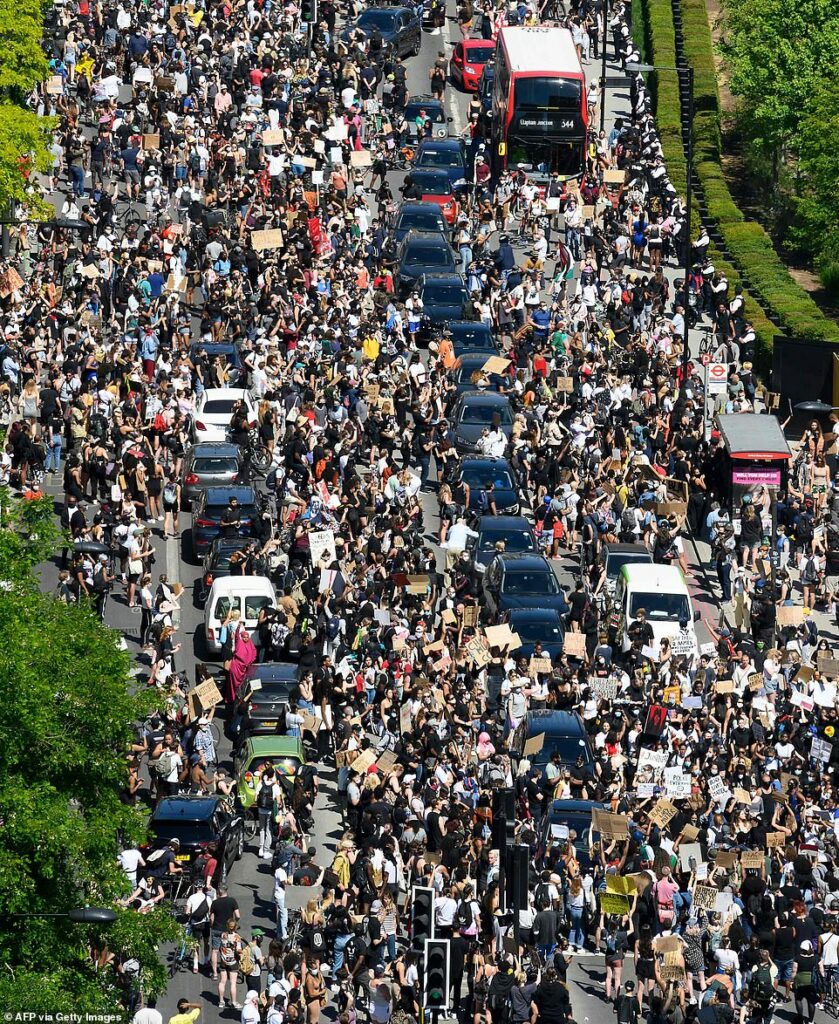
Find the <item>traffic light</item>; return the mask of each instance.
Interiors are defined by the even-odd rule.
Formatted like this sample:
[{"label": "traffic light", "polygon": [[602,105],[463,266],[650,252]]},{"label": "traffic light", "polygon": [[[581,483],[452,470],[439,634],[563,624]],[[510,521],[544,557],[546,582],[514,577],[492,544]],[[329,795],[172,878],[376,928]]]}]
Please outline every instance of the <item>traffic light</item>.
[{"label": "traffic light", "polygon": [[426,942],[434,938],[434,890],[429,887],[414,886],[412,891],[411,914],[411,949],[422,950]]},{"label": "traffic light", "polygon": [[313,24],[317,22],[318,14],[318,0],[302,0],[300,10],[300,18],[303,23],[308,23]]},{"label": "traffic light", "polygon": [[506,905],[507,909],[520,910],[528,907],[529,865],[530,850],[526,845],[509,845],[506,850],[506,855],[504,865],[505,871]]},{"label": "traffic light", "polygon": [[449,1005],[450,973],[450,945],[449,940],[437,939],[430,939],[425,942],[423,998],[423,1008],[431,1010],[438,1010],[447,1009]]},{"label": "traffic light", "polygon": [[499,849],[502,861],[505,847],[510,841],[509,825],[515,826],[516,815],[515,810],[515,791],[510,787],[509,789],[494,790],[492,808],[493,815],[492,828],[492,849]]}]

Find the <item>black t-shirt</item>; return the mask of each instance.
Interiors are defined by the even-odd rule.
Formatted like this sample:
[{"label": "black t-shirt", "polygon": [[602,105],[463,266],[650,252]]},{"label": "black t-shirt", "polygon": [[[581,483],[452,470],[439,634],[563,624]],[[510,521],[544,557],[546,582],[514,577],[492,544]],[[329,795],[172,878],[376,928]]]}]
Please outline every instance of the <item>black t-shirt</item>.
[{"label": "black t-shirt", "polygon": [[783,926],[776,931],[775,938],[775,956],[776,960],[791,960],[794,955],[796,938],[794,928],[787,926]]},{"label": "black t-shirt", "polygon": [[558,982],[540,984],[534,994],[534,1002],[538,1008],[541,1024],[560,1024],[564,1021],[569,1003],[569,998],[566,988]]},{"label": "black t-shirt", "polygon": [[213,928],[219,931],[226,930],[228,922],[231,918],[235,918],[235,912],[239,909],[237,900],[229,895],[222,897],[216,897],[211,906],[211,914],[213,918]]}]

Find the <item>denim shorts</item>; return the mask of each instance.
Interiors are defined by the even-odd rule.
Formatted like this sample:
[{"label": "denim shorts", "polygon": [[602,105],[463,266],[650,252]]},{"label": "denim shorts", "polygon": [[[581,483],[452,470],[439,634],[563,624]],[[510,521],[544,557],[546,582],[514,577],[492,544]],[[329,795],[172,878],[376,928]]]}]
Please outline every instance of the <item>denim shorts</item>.
[{"label": "denim shorts", "polygon": [[214,951],[220,949],[221,941],[223,930],[218,930],[212,927],[211,932],[211,947]]}]

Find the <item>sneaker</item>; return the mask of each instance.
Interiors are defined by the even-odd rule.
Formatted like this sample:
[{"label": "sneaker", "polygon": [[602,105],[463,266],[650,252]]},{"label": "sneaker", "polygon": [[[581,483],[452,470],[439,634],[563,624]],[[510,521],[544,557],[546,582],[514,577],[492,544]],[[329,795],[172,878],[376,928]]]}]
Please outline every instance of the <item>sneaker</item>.
[{"label": "sneaker", "polygon": [[235,1010],[239,1010],[239,1011],[243,1008],[241,1003],[235,1001],[229,1004]]}]

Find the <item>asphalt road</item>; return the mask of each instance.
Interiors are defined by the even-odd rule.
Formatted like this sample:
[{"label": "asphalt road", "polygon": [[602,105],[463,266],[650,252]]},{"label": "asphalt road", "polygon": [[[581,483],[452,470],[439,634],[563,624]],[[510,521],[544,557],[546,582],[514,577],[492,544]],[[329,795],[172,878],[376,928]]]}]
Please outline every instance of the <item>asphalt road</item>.
[{"label": "asphalt road", "polygon": [[[167,572],[170,583],[180,582],[184,587],[179,621],[181,646],[177,656],[177,667],[192,676],[196,662],[195,634],[203,622],[203,611],[194,606],[193,589],[200,570],[187,556],[189,515],[180,517],[184,534],[180,540],[162,538],[161,524],[153,524],[156,557],[153,573]],[[269,862],[258,860],[253,843],[232,871],[230,891],[240,904],[244,934],[257,925],[270,933],[273,926],[272,882]],[[602,998],[604,974],[602,957],[586,955],[577,958],[569,972],[572,1003],[578,1023],[605,1024],[613,1019],[613,1013]],[[203,1020],[238,1019],[238,1011],[218,1009],[215,985],[207,975],[182,970],[173,976],[166,994],[158,1001],[165,1020],[176,1011],[177,1000],[182,997],[201,1004]],[[335,771],[327,769],[321,771],[321,787],[315,810],[315,833],[311,840],[318,850],[318,863],[329,865],[334,847],[342,832],[342,821],[335,804]],[[428,91],[427,72],[443,47],[448,58],[459,36],[456,24],[450,20],[442,36],[423,35],[421,55],[408,61],[408,84],[412,95]],[[132,655],[138,659],[138,685],[142,685],[149,666],[139,647],[139,612],[131,611],[118,587],[110,597],[106,617],[107,623],[125,635]],[[467,97],[450,85],[445,93],[454,132],[461,131],[466,122]],[[695,577],[691,585],[704,619],[718,614],[711,595],[703,590],[701,577]],[[610,89],[607,99],[607,131],[614,118],[626,110],[628,93]],[[429,539],[437,535],[438,521],[436,496],[427,492],[422,498]],[[555,561],[556,574],[563,585],[572,586],[574,563],[566,558]],[[304,905],[312,891],[289,886],[287,903],[290,909]],[[56,588],[58,562],[43,568],[43,584],[46,591]],[[48,477],[44,488],[61,501],[60,479]],[[229,757],[229,743],[222,739],[221,762]],[[700,642],[708,638],[707,631],[700,624]],[[589,75],[599,75],[599,66],[589,66]],[[331,1006],[324,1013],[332,1020],[336,1014]],[[632,976],[631,961],[627,961],[627,978]],[[50,198],[59,205],[62,197],[57,194]],[[609,74],[619,74],[618,69],[610,67]]]}]

